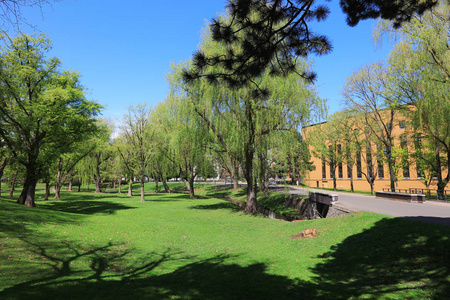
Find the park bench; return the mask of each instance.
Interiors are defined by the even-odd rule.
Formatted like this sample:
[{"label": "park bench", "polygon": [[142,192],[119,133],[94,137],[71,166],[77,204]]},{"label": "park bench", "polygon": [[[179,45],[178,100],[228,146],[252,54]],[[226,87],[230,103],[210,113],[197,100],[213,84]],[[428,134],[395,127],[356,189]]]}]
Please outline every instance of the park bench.
[{"label": "park bench", "polygon": [[407,201],[409,202],[413,202],[424,203],[425,201],[425,195],[423,194],[402,193],[395,192],[381,191],[380,191],[376,191],[375,193],[376,197],[381,198],[391,199]]}]

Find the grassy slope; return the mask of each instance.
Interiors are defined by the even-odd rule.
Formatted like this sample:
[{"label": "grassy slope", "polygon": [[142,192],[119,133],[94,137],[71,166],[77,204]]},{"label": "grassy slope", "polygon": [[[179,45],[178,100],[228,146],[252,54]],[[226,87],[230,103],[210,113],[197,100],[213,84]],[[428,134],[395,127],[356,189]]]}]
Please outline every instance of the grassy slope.
[{"label": "grassy slope", "polygon": [[[20,206],[7,198],[0,198],[0,299],[78,299],[105,299],[123,298],[184,299],[269,299],[320,298],[337,299],[360,298],[381,299],[444,298],[450,294],[450,228],[370,213],[358,213],[347,217],[289,223],[240,213],[236,206],[207,196],[215,193],[211,190],[203,190],[198,200],[190,200],[186,194],[147,194],[147,202],[140,204],[138,196],[129,199],[124,195],[72,193],[63,193],[63,200],[42,202],[34,210]],[[291,236],[307,228],[317,228],[317,238],[292,240]],[[155,190],[148,185],[147,191]]]}]

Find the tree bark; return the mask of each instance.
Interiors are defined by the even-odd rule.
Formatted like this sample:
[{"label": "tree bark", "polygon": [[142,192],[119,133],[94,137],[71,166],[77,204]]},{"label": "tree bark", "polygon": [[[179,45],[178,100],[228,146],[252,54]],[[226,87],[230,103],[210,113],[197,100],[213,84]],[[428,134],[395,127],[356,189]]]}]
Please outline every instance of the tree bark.
[{"label": "tree bark", "polygon": [[190,191],[190,186],[188,181],[184,178],[183,177],[183,182],[187,190]]},{"label": "tree bark", "polygon": [[97,154],[96,157],[96,169],[95,184],[96,188],[95,193],[101,193],[100,184],[100,168],[101,160],[100,155],[102,154]]},{"label": "tree bark", "polygon": [[351,193],[354,193],[353,176],[351,176],[350,181]]},{"label": "tree bark", "polygon": [[54,199],[60,199],[60,193],[62,181],[62,172],[63,160],[64,159],[60,158],[58,164],[58,168],[56,180],[55,185],[55,194]]},{"label": "tree bark", "polygon": [[171,193],[169,186],[168,187],[167,183],[165,179],[162,179],[162,182],[166,193]]},{"label": "tree bark", "polygon": [[238,169],[234,162],[233,161],[231,168],[230,167],[231,173],[232,174],[230,174],[233,181],[233,189],[235,190],[239,189],[238,176],[237,177],[238,171]]},{"label": "tree bark", "polygon": [[392,156],[391,149],[390,147],[386,147],[387,154],[388,158],[388,164],[390,176],[390,180],[391,192],[395,192],[395,178],[393,168]]},{"label": "tree bark", "polygon": [[118,194],[121,194],[121,186],[122,178],[119,178],[118,183]]},{"label": "tree bark", "polygon": [[189,179],[189,185],[190,199],[195,199],[194,188],[194,176],[192,176],[192,173]]},{"label": "tree bark", "polygon": [[25,166],[26,170],[26,176],[23,188],[21,194],[18,199],[17,202],[18,204],[22,204],[28,207],[35,207],[36,205],[34,200],[35,198],[35,190],[37,182],[37,179],[35,166],[35,162],[31,162]]},{"label": "tree bark", "polygon": [[72,187],[73,189],[73,178],[74,177],[70,176],[69,181],[69,186],[68,191],[71,192],[73,191]]},{"label": "tree bark", "polygon": [[140,202],[145,202],[144,193],[144,177],[142,174],[141,177],[140,183],[141,189],[141,197]]},{"label": "tree bark", "polygon": [[158,177],[155,177],[154,181],[155,179],[155,193],[159,193],[159,189],[158,182],[159,182]]},{"label": "tree bark", "polygon": [[18,173],[18,170],[16,170],[16,172],[14,174],[13,179],[11,183],[11,186],[9,196],[10,197],[11,197],[12,199],[15,188],[16,181]]},{"label": "tree bark", "polygon": [[44,201],[48,201],[50,193],[50,185],[48,181],[48,179],[45,183],[45,194]]},{"label": "tree bark", "polygon": [[129,181],[128,192],[127,196],[130,197],[134,196],[132,194],[132,181],[133,183],[132,178],[132,176],[131,176]]},{"label": "tree bark", "polygon": [[3,177],[3,173],[5,168],[7,164],[8,159],[6,157],[0,165],[0,197],[1,195],[1,191],[2,193],[1,187],[2,183],[1,178]]}]

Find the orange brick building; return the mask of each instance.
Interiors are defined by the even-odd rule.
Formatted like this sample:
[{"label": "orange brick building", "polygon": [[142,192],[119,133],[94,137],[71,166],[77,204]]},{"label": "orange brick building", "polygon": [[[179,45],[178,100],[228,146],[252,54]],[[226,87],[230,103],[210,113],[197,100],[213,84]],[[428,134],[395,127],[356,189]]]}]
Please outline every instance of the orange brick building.
[{"label": "orange brick building", "polygon": [[[370,191],[370,185],[362,173],[367,169],[367,165],[364,160],[357,160],[351,167],[343,163],[338,163],[335,172],[337,189],[350,189],[351,183],[350,178],[352,174],[354,190],[366,191]],[[310,144],[311,159],[316,170],[308,172],[305,177],[305,184],[311,187],[333,188],[333,184],[332,169],[329,163],[325,162],[322,158],[315,156],[313,153],[314,148]],[[411,192],[420,192],[413,189],[426,189],[420,169],[419,172],[414,160],[410,159],[406,166],[397,172],[396,189],[405,190]],[[401,147],[407,147],[409,154],[414,150],[414,137],[408,134],[406,129],[405,118],[400,115],[397,120],[393,123],[392,132],[394,139],[394,145]],[[386,162],[382,165],[378,165],[377,173],[375,177],[374,186],[374,191],[381,191],[384,189],[389,189],[391,185],[389,168]],[[312,132],[318,126],[323,126],[325,123],[303,127],[303,139],[308,140],[308,134]],[[436,184],[433,179],[429,188],[436,189]]]}]

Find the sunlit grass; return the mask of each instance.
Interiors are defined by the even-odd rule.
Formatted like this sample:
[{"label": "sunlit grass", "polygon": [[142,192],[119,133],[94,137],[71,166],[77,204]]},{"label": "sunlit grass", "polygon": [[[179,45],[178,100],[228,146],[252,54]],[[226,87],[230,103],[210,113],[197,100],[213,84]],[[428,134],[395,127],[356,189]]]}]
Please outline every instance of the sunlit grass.
[{"label": "sunlit grass", "polygon": [[[198,199],[190,201],[188,193],[154,194],[154,185],[146,184],[146,202],[140,203],[138,194],[131,198],[113,193],[94,194],[90,193],[62,192],[62,200],[37,201],[37,208],[28,208],[15,204],[14,199],[0,198],[0,299],[105,299],[125,298],[176,299],[295,299],[316,298],[339,299],[357,298],[402,299],[443,298],[450,293],[450,249],[450,228],[370,213],[358,213],[345,217],[291,223],[242,213],[238,207],[210,195],[246,197],[242,191],[232,191],[219,187],[197,187]],[[307,239],[291,239],[306,228],[316,228],[318,237]],[[171,183],[173,190],[183,192],[182,184]]]}]

